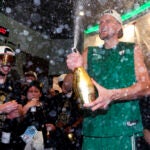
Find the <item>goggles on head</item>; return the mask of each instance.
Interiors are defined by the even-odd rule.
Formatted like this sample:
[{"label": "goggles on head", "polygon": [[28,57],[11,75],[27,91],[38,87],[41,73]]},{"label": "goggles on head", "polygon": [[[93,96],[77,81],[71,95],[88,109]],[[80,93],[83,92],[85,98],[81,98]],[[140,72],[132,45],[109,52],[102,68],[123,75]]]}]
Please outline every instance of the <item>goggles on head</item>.
[{"label": "goggles on head", "polygon": [[7,54],[6,54],[1,55],[0,53],[0,59],[1,65],[11,65],[9,66],[15,65],[15,56]]},{"label": "goggles on head", "polygon": [[0,46],[0,61],[1,65],[11,65],[11,66],[15,64],[15,53],[10,47],[6,46]]}]

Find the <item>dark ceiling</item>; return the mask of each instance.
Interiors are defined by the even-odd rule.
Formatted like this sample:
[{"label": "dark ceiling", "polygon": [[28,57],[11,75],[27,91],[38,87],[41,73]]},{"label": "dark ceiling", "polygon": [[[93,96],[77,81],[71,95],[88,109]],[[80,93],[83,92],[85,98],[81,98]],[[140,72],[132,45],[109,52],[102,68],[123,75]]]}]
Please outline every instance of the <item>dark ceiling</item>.
[{"label": "dark ceiling", "polygon": [[34,30],[39,32],[44,35],[48,35],[48,38],[55,39],[72,39],[74,35],[74,21],[76,17],[76,13],[78,16],[78,12],[82,11],[84,12],[84,16],[82,16],[82,20],[81,33],[86,28],[91,25],[98,21],[97,20],[97,15],[99,14],[106,9],[111,8],[111,9],[115,9],[122,14],[127,12],[145,2],[147,0],[12,0],[14,1],[8,0],[1,0],[0,3],[0,7],[1,12],[19,22],[29,27]]},{"label": "dark ceiling", "polygon": [[50,39],[51,38],[59,39],[64,38],[62,39],[72,38],[73,22],[73,0],[27,0],[29,1],[23,0],[12,0],[14,1],[7,0],[3,0],[0,2],[1,4],[1,11],[8,16],[21,23],[29,27],[34,30],[41,32],[43,34],[48,35]]}]

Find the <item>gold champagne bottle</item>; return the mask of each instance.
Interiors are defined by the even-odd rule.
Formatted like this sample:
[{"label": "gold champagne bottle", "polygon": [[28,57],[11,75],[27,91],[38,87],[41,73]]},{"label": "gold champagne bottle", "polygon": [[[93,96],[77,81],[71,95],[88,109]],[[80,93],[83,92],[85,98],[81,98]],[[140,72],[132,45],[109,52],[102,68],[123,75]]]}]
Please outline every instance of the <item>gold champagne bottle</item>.
[{"label": "gold champagne bottle", "polygon": [[73,75],[73,88],[76,95],[76,96],[80,98],[81,104],[82,105],[86,103],[86,104],[91,102],[95,100],[95,89],[90,77],[89,76],[88,74],[83,67],[79,67],[75,69]]}]

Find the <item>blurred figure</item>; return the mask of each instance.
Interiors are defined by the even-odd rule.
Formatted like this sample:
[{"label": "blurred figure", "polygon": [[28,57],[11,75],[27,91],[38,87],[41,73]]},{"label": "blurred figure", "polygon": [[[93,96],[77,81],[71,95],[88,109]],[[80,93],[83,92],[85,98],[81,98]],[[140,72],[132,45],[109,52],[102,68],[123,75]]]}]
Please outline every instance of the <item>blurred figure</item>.
[{"label": "blurred figure", "polygon": [[29,84],[33,81],[37,80],[38,79],[37,76],[36,72],[32,71],[29,71],[24,73],[25,83]]},{"label": "blurred figure", "polygon": [[[24,120],[21,126],[23,133],[21,136],[24,142],[26,143],[25,150],[33,149],[38,150],[42,150],[44,149],[47,138],[47,133],[48,133],[50,129],[51,131],[55,130],[55,126],[47,121],[47,111],[46,98],[47,97],[43,96],[41,83],[37,81],[32,81],[26,90],[26,103],[23,107]],[[33,132],[34,130],[33,135],[29,135],[27,134],[32,128]],[[30,137],[30,141],[28,138],[26,137]]]},{"label": "blurred figure", "polygon": [[1,148],[7,150],[13,149],[13,146],[16,142],[17,144],[16,137],[17,136],[15,132],[20,121],[22,114],[22,106],[23,105],[19,104],[20,100],[20,91],[17,91],[18,88],[15,88],[14,83],[9,77],[8,79],[8,75],[11,70],[12,67],[15,63],[15,53],[10,47],[6,46],[0,46],[0,134],[1,138],[0,145]]},{"label": "blurred figure", "polygon": [[62,91],[62,86],[64,79],[67,74],[60,74],[62,75],[58,76],[58,84],[61,89],[61,93]]},{"label": "blurred figure", "polygon": [[52,97],[57,95],[58,93],[59,95],[59,91],[54,89],[55,88],[49,88],[49,89],[46,96],[49,98],[53,98]]},{"label": "blurred figure", "polygon": [[141,99],[139,103],[140,103],[141,114],[142,118],[143,128],[144,126],[143,134],[144,132],[144,139],[143,137],[138,139],[139,140],[139,144],[136,146],[138,146],[140,150],[150,150],[150,98],[149,96],[145,96],[145,97]]},{"label": "blurred figure", "polygon": [[144,138],[148,145],[149,150],[150,148],[150,129],[144,129]]},{"label": "blurred figure", "polygon": [[27,95],[25,93],[26,89],[31,82],[34,81],[38,80],[36,72],[32,71],[29,71],[24,73],[24,78],[20,81],[21,85],[21,99],[23,104],[24,104],[24,100],[26,99],[25,95]]},{"label": "blurred figure", "polygon": [[71,73],[64,76],[63,82],[61,79],[62,85],[61,84],[62,91],[63,92],[53,97],[49,100],[49,109],[50,109],[48,118],[55,121],[56,129],[56,133],[55,138],[58,139],[54,142],[56,142],[56,149],[59,150],[68,150],[72,149],[73,150],[79,150],[81,149],[82,137],[81,133],[82,123],[82,115],[80,110],[78,106],[78,102],[72,90],[73,76]]},{"label": "blurred figure", "polygon": [[44,95],[46,95],[49,87],[49,83],[48,76],[43,72],[42,72],[38,74],[38,79],[41,83],[43,86],[42,91]]}]

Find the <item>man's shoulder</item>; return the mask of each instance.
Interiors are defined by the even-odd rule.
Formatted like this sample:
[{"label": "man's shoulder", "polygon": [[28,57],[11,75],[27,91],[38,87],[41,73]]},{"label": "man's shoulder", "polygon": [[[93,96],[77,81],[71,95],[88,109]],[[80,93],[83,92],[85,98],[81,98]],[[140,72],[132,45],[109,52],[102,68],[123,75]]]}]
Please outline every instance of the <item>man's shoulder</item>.
[{"label": "man's shoulder", "polygon": [[98,50],[102,48],[104,46],[89,46],[84,50],[88,52],[88,51],[93,50]]},{"label": "man's shoulder", "polygon": [[129,46],[134,46],[135,44],[136,43],[126,42],[119,42],[120,45]]},{"label": "man's shoulder", "polygon": [[102,45],[98,46],[88,46],[88,49],[90,49],[93,48],[91,49],[96,48],[100,48],[104,46]]}]

